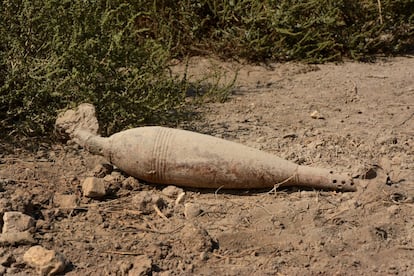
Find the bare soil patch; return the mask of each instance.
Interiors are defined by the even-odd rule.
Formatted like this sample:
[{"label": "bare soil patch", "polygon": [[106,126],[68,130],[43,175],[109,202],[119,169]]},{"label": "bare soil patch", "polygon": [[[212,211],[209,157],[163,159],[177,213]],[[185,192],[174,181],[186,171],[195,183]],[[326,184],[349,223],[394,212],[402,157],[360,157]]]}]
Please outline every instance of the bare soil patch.
[{"label": "bare soil patch", "polygon": [[[195,78],[203,76],[210,68],[232,72],[240,70],[234,94],[224,103],[209,103],[199,110],[204,119],[183,124],[183,128],[231,140],[269,152],[300,164],[332,168],[349,173],[357,178],[358,192],[342,193],[293,189],[270,191],[214,191],[168,188],[139,182],[116,170],[112,172],[101,165],[105,160],[86,152],[72,143],[41,146],[35,154],[3,144],[0,156],[0,216],[9,211],[19,211],[31,216],[36,222],[33,236],[37,244],[61,253],[69,263],[66,267],[66,275],[319,275],[391,274],[414,275],[414,120],[414,58],[405,57],[382,60],[375,63],[346,62],[342,64],[306,65],[293,63],[258,66],[227,63],[198,58],[189,63],[190,75]],[[32,274],[36,271],[24,263],[23,256],[30,245],[3,245],[0,249],[0,270],[7,274]],[[110,193],[102,199],[90,199],[82,195],[82,183],[85,178],[94,175],[105,177]],[[177,201],[183,191],[185,196]],[[177,65],[177,73],[183,68]]]}]

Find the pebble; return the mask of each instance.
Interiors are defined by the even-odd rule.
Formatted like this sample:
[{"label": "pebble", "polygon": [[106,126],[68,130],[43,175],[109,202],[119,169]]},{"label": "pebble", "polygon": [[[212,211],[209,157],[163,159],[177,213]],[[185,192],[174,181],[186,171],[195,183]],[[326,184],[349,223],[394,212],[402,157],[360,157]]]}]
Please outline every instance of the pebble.
[{"label": "pebble", "polygon": [[30,266],[35,268],[37,272],[41,275],[55,275],[64,271],[65,270],[66,262],[65,258],[60,254],[53,250],[49,250],[39,245],[37,245],[28,249],[23,256],[23,261]]},{"label": "pebble", "polygon": [[325,119],[325,118],[319,111],[315,110],[316,111],[313,111],[310,115],[311,118],[316,119]]},{"label": "pebble", "polygon": [[184,214],[187,219],[191,219],[194,218],[198,216],[202,213],[202,210],[199,204],[190,203],[186,203],[184,206]]},{"label": "pebble", "polygon": [[114,182],[116,182],[116,179],[110,174],[111,175],[107,175],[103,177],[104,181],[109,183]]},{"label": "pebble", "polygon": [[26,231],[22,232],[12,232],[4,233],[0,234],[0,245],[18,245],[31,244],[35,244],[36,242],[33,237],[31,233],[29,231]]},{"label": "pebble", "polygon": [[208,256],[207,252],[204,251],[200,253],[199,258],[201,261],[205,261],[208,260]]},{"label": "pebble", "polygon": [[87,177],[84,181],[82,185],[82,189],[84,197],[95,198],[103,198],[106,194],[105,182],[103,179],[95,177]]},{"label": "pebble", "polygon": [[29,230],[33,230],[35,225],[35,222],[33,218],[20,212],[12,211],[8,212],[5,212],[3,216],[3,225],[2,232],[5,233],[21,232]]}]

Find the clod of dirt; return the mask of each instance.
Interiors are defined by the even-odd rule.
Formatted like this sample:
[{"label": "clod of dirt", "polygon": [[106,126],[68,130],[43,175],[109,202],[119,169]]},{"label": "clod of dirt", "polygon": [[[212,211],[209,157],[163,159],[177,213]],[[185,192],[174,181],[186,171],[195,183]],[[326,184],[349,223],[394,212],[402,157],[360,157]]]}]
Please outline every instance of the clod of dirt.
[{"label": "clod of dirt", "polygon": [[202,212],[202,210],[199,204],[190,203],[186,203],[184,207],[184,214],[187,219],[191,219],[196,217],[199,216]]},{"label": "clod of dirt", "polygon": [[96,165],[94,169],[92,170],[93,176],[100,178],[102,178],[106,176],[107,175],[111,174],[113,170],[113,166],[111,164],[107,163],[104,163]]},{"label": "clod of dirt", "polygon": [[8,245],[16,245],[35,244],[36,242],[32,235],[29,231],[25,231],[23,232],[9,232],[0,234],[0,244],[1,246]]},{"label": "clod of dirt", "polygon": [[82,187],[83,195],[86,197],[100,199],[98,198],[102,198],[106,195],[106,191],[105,182],[103,179],[94,177],[87,177],[84,181],[82,185]]},{"label": "clod of dirt", "polygon": [[126,189],[127,190],[140,190],[141,188],[139,180],[133,177],[129,177],[122,181],[122,188]]},{"label": "clod of dirt", "polygon": [[64,112],[59,114],[57,119],[55,123],[55,129],[57,133],[64,137],[74,138],[73,133],[79,129],[83,129],[87,130],[91,133],[98,134],[99,126],[96,116],[95,107],[90,104],[85,103],[81,104],[74,110],[70,109]]},{"label": "clod of dirt", "polygon": [[118,171],[113,171],[110,175],[106,175],[104,178],[104,179],[106,182],[115,183],[123,183],[121,182],[125,180],[125,177]]},{"label": "clod of dirt", "polygon": [[142,256],[137,256],[134,260],[133,266],[131,270],[129,270],[128,275],[132,276],[141,276],[150,275],[152,270],[152,261],[149,257],[145,255],[140,255]]},{"label": "clod of dirt", "polygon": [[184,191],[183,190],[183,189],[177,187],[172,185],[165,187],[162,191],[163,194],[171,198],[175,198]]},{"label": "clod of dirt", "polygon": [[154,209],[154,205],[160,208],[164,207],[166,204],[163,198],[158,195],[157,195],[150,191],[143,191],[133,196],[132,201],[133,205],[140,211],[146,214],[151,213]]},{"label": "clod of dirt", "polygon": [[53,202],[56,207],[58,207],[66,209],[72,209],[77,207],[77,196],[72,194],[67,194],[69,195],[63,194],[55,194],[53,198]]},{"label": "clod of dirt", "polygon": [[185,226],[180,233],[181,233],[180,239],[182,244],[180,245],[184,248],[176,248],[181,251],[190,252],[195,255],[199,256],[200,252],[210,252],[213,248],[213,240],[205,229],[198,225],[190,223]]},{"label": "clod of dirt", "polygon": [[3,216],[3,223],[4,221],[2,232],[5,233],[10,233],[21,232],[30,230],[34,230],[33,229],[35,225],[35,222],[33,218],[20,212],[10,211],[12,212],[5,212]]},{"label": "clod of dirt", "polygon": [[59,273],[63,272],[66,266],[66,261],[64,257],[60,254],[53,250],[46,249],[41,246],[37,245],[32,247],[28,250],[26,252],[23,257],[24,261],[30,266],[35,268],[40,275],[55,275]]}]

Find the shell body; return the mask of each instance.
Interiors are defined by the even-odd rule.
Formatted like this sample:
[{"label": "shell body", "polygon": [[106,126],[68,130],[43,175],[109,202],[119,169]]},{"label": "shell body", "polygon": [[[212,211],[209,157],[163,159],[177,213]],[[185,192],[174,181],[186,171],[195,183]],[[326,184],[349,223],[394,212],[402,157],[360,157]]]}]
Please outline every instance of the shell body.
[{"label": "shell body", "polygon": [[275,187],[275,185],[286,186],[301,186],[333,190],[354,191],[355,187],[351,178],[342,174],[336,174],[329,170],[302,166],[262,151],[233,142],[198,133],[183,130],[160,127],[141,127],[120,132],[105,138],[82,132],[78,132],[78,138],[83,141],[83,146],[95,153],[103,155],[112,163],[130,175],[153,183],[164,184],[171,184],[181,186],[200,188],[250,189]]}]

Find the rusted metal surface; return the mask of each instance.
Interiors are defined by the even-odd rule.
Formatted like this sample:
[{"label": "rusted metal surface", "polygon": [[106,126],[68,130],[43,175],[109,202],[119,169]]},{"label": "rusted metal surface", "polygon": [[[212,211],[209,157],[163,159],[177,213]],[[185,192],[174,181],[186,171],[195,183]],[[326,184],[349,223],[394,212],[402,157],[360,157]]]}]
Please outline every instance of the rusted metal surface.
[{"label": "rusted metal surface", "polygon": [[347,191],[355,191],[356,188],[351,177],[325,169],[301,166],[268,153],[236,143],[206,135],[183,130],[160,127],[142,127],[119,132],[107,138],[92,135],[82,131],[77,132],[78,139],[82,141],[82,145],[94,153],[105,156],[109,161],[130,175],[153,183],[174,185],[199,188],[252,189],[257,188],[267,188],[277,186],[301,186],[320,189]]}]

